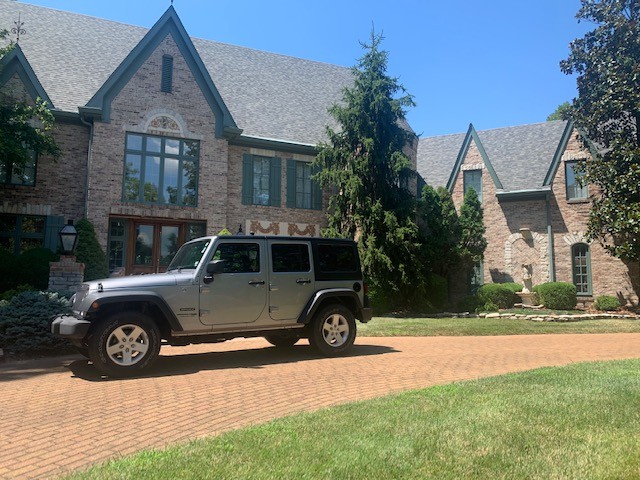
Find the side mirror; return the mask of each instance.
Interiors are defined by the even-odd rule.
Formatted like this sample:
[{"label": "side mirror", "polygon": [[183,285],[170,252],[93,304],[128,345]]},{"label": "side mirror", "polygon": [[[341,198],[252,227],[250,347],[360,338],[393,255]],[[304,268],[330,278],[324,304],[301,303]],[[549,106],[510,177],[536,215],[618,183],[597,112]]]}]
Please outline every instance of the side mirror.
[{"label": "side mirror", "polygon": [[206,284],[213,282],[215,273],[216,274],[224,273],[225,269],[225,260],[215,260],[208,263],[206,267],[206,274],[203,278],[203,282]]}]

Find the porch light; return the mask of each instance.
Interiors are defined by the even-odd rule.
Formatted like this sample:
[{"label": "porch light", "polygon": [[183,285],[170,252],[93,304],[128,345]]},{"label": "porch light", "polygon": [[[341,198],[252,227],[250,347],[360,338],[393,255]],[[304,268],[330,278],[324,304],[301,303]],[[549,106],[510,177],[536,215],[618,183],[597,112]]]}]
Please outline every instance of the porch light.
[{"label": "porch light", "polygon": [[73,220],[69,219],[67,224],[60,230],[59,235],[62,246],[63,253],[66,255],[72,255],[77,245],[78,237],[78,233],[76,229],[73,224]]}]

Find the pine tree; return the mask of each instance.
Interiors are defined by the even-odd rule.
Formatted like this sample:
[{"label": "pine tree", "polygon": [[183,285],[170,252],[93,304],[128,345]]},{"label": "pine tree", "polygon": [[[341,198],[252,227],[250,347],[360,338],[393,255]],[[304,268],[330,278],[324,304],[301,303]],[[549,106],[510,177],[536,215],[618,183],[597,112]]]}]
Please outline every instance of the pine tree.
[{"label": "pine tree", "polygon": [[384,296],[386,301],[396,305],[409,303],[422,284],[419,236],[415,218],[415,199],[407,187],[412,176],[409,158],[403,150],[417,140],[405,121],[405,108],[413,106],[414,101],[397,79],[387,75],[388,53],[380,49],[383,37],[372,32],[369,44],[362,44],[365,52],[353,69],[354,84],[343,91],[343,102],[332,107],[330,112],[340,126],[337,130],[327,127],[328,142],[319,145],[319,152],[315,164],[319,171],[314,178],[324,187],[335,192],[330,199],[328,210],[328,226],[324,235],[353,238],[358,241],[364,270],[374,295]]}]

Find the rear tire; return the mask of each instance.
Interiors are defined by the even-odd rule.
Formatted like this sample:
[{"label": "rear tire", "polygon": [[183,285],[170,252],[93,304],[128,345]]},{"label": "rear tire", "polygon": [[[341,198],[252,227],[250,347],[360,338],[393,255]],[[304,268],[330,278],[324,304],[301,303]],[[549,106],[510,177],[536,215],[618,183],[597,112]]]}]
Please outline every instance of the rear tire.
[{"label": "rear tire", "polygon": [[113,377],[126,377],[140,374],[151,366],[159,354],[161,339],[159,329],[150,317],[138,312],[124,312],[113,315],[97,326],[90,336],[88,348],[90,358],[97,369],[106,374]]},{"label": "rear tire", "polygon": [[309,338],[310,344],[323,355],[328,356],[338,356],[347,352],[352,346],[356,337],[356,325],[354,316],[350,310],[343,305],[335,304],[324,308],[314,317]]}]

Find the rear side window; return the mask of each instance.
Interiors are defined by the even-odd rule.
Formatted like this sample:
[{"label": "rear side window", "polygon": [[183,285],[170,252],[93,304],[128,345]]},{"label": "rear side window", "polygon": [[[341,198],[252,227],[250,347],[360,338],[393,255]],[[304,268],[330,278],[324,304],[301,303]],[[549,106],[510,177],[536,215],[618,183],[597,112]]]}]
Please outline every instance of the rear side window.
[{"label": "rear side window", "polygon": [[321,272],[330,273],[337,273],[356,272],[359,270],[355,246],[344,245],[318,244],[318,265]]},{"label": "rear side window", "polygon": [[273,268],[273,273],[284,272],[310,272],[310,262],[308,245],[306,244],[272,244],[271,248]]}]

